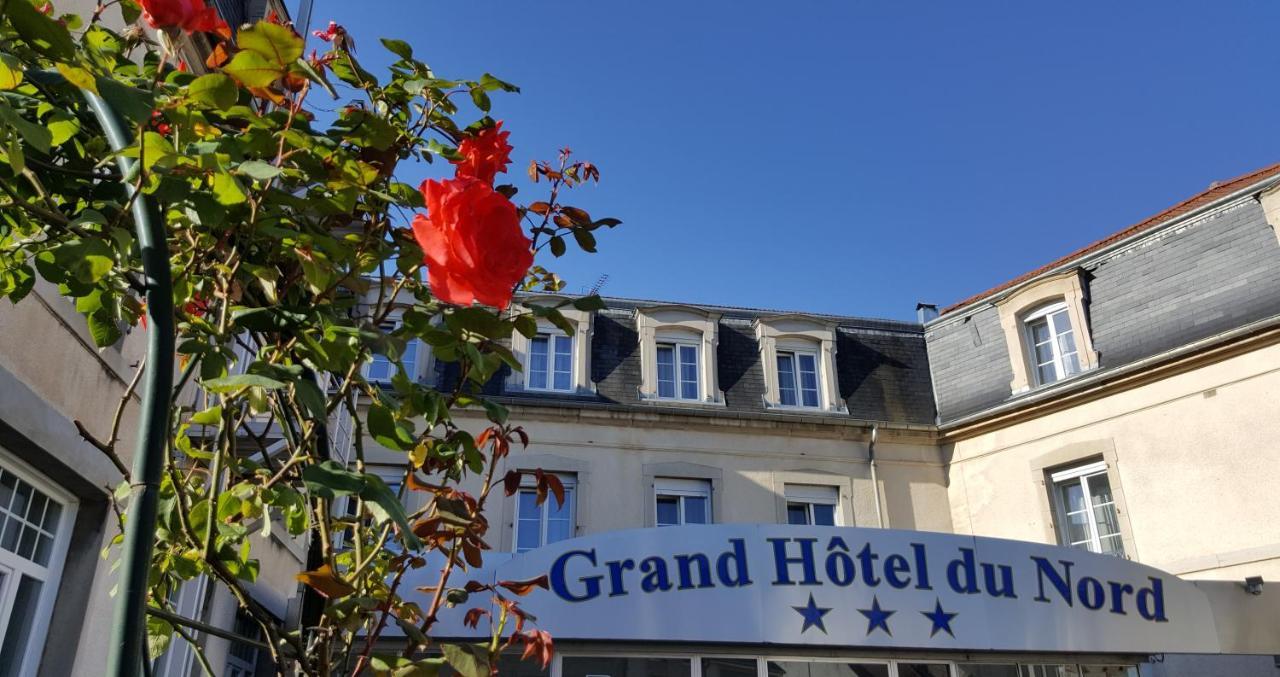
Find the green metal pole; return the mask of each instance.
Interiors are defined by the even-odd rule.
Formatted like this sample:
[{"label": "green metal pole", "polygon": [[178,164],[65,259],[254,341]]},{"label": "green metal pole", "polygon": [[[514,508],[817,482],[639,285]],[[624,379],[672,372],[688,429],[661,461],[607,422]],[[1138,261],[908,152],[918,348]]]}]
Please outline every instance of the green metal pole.
[{"label": "green metal pole", "polygon": [[[147,348],[138,437],[131,475],[131,498],[124,530],[123,557],[112,629],[109,660],[105,674],[111,677],[136,677],[143,673],[148,578],[157,514],[159,488],[166,455],[169,427],[169,404],[173,378],[175,348],[171,274],[163,221],[154,215],[143,195],[134,195],[134,186],[125,180],[127,195],[133,200],[132,208],[137,238],[140,247],[146,290]],[[114,113],[100,96],[85,91],[87,102],[97,117],[113,150],[118,151],[132,145],[132,136],[125,133]],[[118,157],[117,162],[123,176],[130,176],[135,159]]]}]

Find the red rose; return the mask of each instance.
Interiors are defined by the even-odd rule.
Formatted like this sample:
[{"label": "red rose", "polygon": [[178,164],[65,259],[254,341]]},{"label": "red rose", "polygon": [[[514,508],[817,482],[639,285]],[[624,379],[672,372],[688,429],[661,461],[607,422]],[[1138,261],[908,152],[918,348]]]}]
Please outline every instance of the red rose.
[{"label": "red rose", "polygon": [[510,132],[501,131],[502,122],[500,120],[495,126],[482,129],[477,133],[462,140],[457,150],[464,158],[453,162],[456,166],[456,176],[472,178],[492,184],[497,173],[505,173],[510,160],[511,145],[507,141]]},{"label": "red rose", "polygon": [[140,0],[143,17],[152,28],[159,29],[177,27],[188,33],[195,32],[213,32],[225,24],[214,8],[207,6],[203,0]]},{"label": "red rose", "polygon": [[416,215],[412,225],[415,238],[424,251],[430,286],[434,295],[445,302],[467,306],[475,301],[502,309],[510,304],[514,286],[524,278],[533,261],[532,244],[522,231],[515,206],[503,195],[494,191],[488,183],[466,177],[443,181],[427,180],[420,187],[429,213]]}]

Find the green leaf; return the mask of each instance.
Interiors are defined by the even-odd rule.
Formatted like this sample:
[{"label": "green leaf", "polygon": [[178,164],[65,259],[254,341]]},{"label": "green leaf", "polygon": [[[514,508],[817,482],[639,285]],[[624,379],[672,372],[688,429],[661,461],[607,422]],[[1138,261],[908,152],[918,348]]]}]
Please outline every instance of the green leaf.
[{"label": "green leaf", "polygon": [[230,393],[248,387],[256,387],[270,389],[277,389],[285,387],[286,383],[265,376],[254,374],[240,374],[204,380],[202,384],[206,390],[216,393]]},{"label": "green leaf", "polygon": [[596,253],[596,241],[594,235],[588,230],[581,228],[574,228],[571,231],[580,248],[585,252],[592,253]]},{"label": "green leaf", "polygon": [[158,165],[162,168],[170,168],[176,163],[177,153],[172,144],[162,135],[153,131],[145,131],[143,134],[141,152],[140,156],[145,170],[149,171]]},{"label": "green leaf", "polygon": [[552,237],[549,242],[551,251],[554,256],[557,257],[563,256],[566,252],[567,248],[563,237],[557,235]]},{"label": "green leaf", "polygon": [[368,409],[366,423],[369,432],[378,443],[386,448],[404,451],[412,449],[415,443],[413,436],[407,427],[403,423],[396,421],[390,408],[378,403],[372,403]]},{"label": "green leaf", "polygon": [[254,88],[261,88],[269,86],[283,75],[283,69],[260,54],[252,51],[240,51],[230,62],[224,66],[223,71],[247,87]]},{"label": "green leaf", "polygon": [[51,146],[59,146],[69,140],[79,132],[81,127],[79,119],[61,110],[55,110],[51,115],[46,125],[51,135]]},{"label": "green leaf", "polygon": [[477,86],[470,89],[470,95],[475,106],[482,111],[486,113],[490,111],[491,103],[487,94],[483,88]]},{"label": "green leaf", "polygon": [[[16,130],[26,143],[42,153],[48,153],[51,147],[52,135],[50,131],[41,125],[30,121],[25,118],[6,103],[0,103],[0,120],[6,122]],[[10,0],[10,4],[24,4],[26,0]]]},{"label": "green leaf", "polygon": [[247,196],[239,180],[230,174],[223,172],[213,174],[213,183],[212,187],[215,197],[219,203],[227,206],[243,203],[247,200]]},{"label": "green leaf", "polygon": [[240,31],[236,37],[238,47],[243,51],[260,55],[267,63],[274,64],[278,72],[282,72],[290,64],[302,56],[304,48],[303,40],[289,28],[282,25],[261,21],[247,29]]},{"label": "green leaf", "polygon": [[95,77],[92,73],[82,68],[61,63],[56,63],[56,70],[69,82],[77,87],[94,93],[98,93]]},{"label": "green leaf", "polygon": [[36,50],[55,59],[70,59],[74,57],[75,48],[70,33],[62,24],[38,11],[29,0],[8,0],[4,5],[5,13],[16,32]]},{"label": "green leaf", "polygon": [[106,347],[114,344],[121,338],[122,334],[116,322],[108,317],[104,317],[99,314],[87,315],[88,326],[92,339],[97,347]]},{"label": "green leaf", "polygon": [[114,266],[113,252],[105,242],[96,239],[70,240],[54,249],[54,263],[66,271],[73,279],[86,284],[94,284],[103,278]]},{"label": "green leaf", "polygon": [[239,93],[234,81],[226,75],[219,73],[213,73],[200,76],[190,83],[187,88],[188,98],[194,102],[220,110],[226,111],[237,102]]},{"label": "green leaf", "polygon": [[[148,615],[146,619],[146,636],[148,655],[154,657],[159,657],[167,651],[171,640],[175,633],[174,627],[167,621]],[[25,0],[9,0],[10,4],[25,4]]]},{"label": "green leaf", "polygon": [[23,72],[21,64],[16,58],[8,54],[0,53],[0,90],[12,90],[19,86],[23,80]]},{"label": "green leaf", "polygon": [[442,644],[441,648],[446,662],[463,677],[487,677],[490,673],[488,652],[486,646],[482,644]]},{"label": "green leaf", "polygon": [[486,411],[488,418],[493,422],[499,425],[505,424],[509,415],[509,411],[504,405],[486,399],[480,402]]},{"label": "green leaf", "polygon": [[364,476],[346,469],[338,461],[328,460],[321,463],[308,465],[303,470],[301,475],[308,492],[317,496],[328,499],[333,499],[341,496],[356,495],[363,491],[366,485]]},{"label": "green leaf", "polygon": [[191,416],[190,423],[197,425],[217,425],[221,422],[222,410],[222,406],[214,406],[196,413]]},{"label": "green leaf", "polygon": [[314,381],[304,377],[294,382],[295,393],[297,398],[315,420],[324,421],[327,417],[326,399],[319,387]]},{"label": "green leaf", "polygon": [[605,309],[606,306],[602,298],[598,295],[594,295],[580,297],[573,300],[571,305],[577,310],[586,311],[597,311]]},{"label": "green leaf", "polygon": [[98,92],[116,113],[125,117],[135,123],[142,123],[149,120],[155,107],[152,93],[126,85],[112,78],[97,77]]},{"label": "green leaf", "polygon": [[413,533],[403,506],[399,498],[381,478],[375,475],[367,474],[363,476],[365,487],[360,493],[360,497],[374,519],[380,523],[388,521],[393,521],[399,529],[401,539],[411,548],[420,547],[420,543]]},{"label": "green leaf", "polygon": [[410,60],[414,57],[411,46],[407,43],[401,40],[396,39],[382,38],[381,43],[390,51],[403,59]]},{"label": "green leaf", "polygon": [[282,173],[281,169],[262,160],[249,160],[239,165],[236,170],[237,172],[258,180],[267,180],[278,176]]}]

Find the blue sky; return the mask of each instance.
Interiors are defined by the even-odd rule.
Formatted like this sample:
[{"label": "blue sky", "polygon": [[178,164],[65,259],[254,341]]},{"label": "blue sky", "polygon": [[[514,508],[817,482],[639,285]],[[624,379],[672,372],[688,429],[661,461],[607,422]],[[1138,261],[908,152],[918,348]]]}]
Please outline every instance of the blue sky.
[{"label": "blue sky", "polygon": [[[910,319],[917,301],[953,303],[1144,218],[1224,178],[1280,161],[1278,2],[1144,2],[1104,3],[601,1],[475,2],[315,0],[313,29],[336,19],[356,37],[360,61],[371,70],[390,60],[376,37],[404,38],[443,77],[477,77],[486,71],[522,86],[522,94],[495,96],[494,113],[513,134],[514,174],[525,200],[539,199],[522,174],[531,158],[550,158],[564,144],[602,168],[603,182],[572,195],[572,203],[625,224],[600,236],[600,253],[544,260],[576,293],[608,273],[607,295]],[[410,168],[402,178],[416,182],[441,168]]]}]

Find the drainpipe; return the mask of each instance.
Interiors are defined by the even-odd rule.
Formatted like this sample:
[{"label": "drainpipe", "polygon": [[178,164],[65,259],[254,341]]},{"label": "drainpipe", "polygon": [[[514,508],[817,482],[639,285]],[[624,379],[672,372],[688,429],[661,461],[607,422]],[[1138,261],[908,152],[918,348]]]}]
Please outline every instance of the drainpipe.
[{"label": "drainpipe", "polygon": [[[133,217],[145,280],[147,347],[138,436],[131,475],[131,494],[124,534],[118,596],[111,628],[110,651],[106,673],[112,677],[132,677],[143,673],[143,666],[148,580],[157,514],[160,481],[167,448],[169,424],[169,405],[174,366],[174,322],[170,265],[163,223],[153,214],[144,195],[133,195],[133,185],[125,179],[123,188],[132,199]],[[96,94],[84,91],[86,100],[99,122],[113,151],[119,151],[131,145],[131,140],[106,102]],[[136,160],[118,155],[116,161],[123,176],[130,176]]]},{"label": "drainpipe", "polygon": [[878,434],[878,425],[872,424],[870,432],[870,438],[868,444],[868,456],[870,468],[870,474],[875,502],[877,524],[879,528],[885,528],[881,505],[881,494],[877,476],[877,470],[875,454],[875,445]]}]

